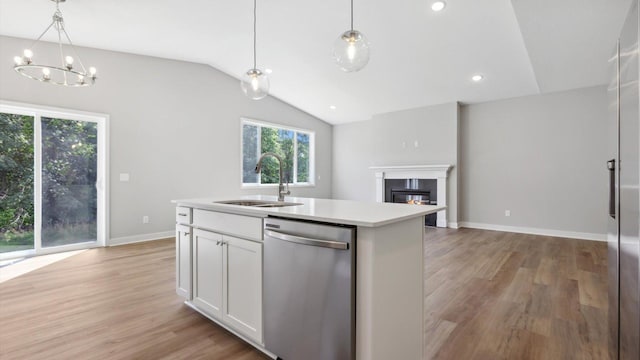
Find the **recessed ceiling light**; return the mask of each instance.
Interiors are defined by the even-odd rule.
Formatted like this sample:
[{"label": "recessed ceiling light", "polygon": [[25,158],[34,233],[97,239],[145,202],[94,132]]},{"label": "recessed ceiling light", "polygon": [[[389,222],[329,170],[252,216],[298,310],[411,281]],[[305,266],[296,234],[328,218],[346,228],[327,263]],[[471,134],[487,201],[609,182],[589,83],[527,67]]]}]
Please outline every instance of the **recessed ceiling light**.
[{"label": "recessed ceiling light", "polygon": [[331,105],[328,107],[332,110],[335,110],[336,108],[336,106],[335,105]]},{"label": "recessed ceiling light", "polygon": [[270,74],[274,71],[273,70],[269,68],[266,68],[265,71],[265,73]]},{"label": "recessed ceiling light", "polygon": [[472,81],[477,82],[479,82],[483,80],[485,76],[478,74],[471,76]]},{"label": "recessed ceiling light", "polygon": [[436,1],[432,3],[431,7],[433,11],[437,12],[441,11],[446,7],[446,3],[443,1]]}]

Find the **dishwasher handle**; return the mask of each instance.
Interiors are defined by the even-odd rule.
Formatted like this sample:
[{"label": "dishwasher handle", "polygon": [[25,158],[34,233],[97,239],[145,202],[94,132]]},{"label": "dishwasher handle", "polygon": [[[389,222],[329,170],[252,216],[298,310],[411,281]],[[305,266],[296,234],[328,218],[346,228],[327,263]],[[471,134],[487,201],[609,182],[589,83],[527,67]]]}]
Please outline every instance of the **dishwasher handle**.
[{"label": "dishwasher handle", "polygon": [[341,250],[349,250],[349,244],[344,242],[329,241],[325,240],[314,239],[277,231],[265,229],[264,231],[266,236],[281,240],[304,245],[323,247]]}]

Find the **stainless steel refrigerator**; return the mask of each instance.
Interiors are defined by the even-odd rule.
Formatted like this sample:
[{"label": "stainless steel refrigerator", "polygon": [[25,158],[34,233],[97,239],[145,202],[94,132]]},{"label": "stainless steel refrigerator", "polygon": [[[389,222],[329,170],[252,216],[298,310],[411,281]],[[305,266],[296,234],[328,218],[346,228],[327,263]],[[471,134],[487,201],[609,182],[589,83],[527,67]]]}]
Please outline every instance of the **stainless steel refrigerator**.
[{"label": "stainless steel refrigerator", "polygon": [[634,0],[628,14],[621,32],[615,52],[610,61],[612,81],[608,88],[609,98],[609,159],[607,166],[609,173],[608,257],[609,275],[609,351],[611,359],[640,359],[640,263],[639,259],[640,249],[640,212],[639,182],[640,176],[640,100],[639,73],[640,69],[639,56],[639,15],[638,0]]}]

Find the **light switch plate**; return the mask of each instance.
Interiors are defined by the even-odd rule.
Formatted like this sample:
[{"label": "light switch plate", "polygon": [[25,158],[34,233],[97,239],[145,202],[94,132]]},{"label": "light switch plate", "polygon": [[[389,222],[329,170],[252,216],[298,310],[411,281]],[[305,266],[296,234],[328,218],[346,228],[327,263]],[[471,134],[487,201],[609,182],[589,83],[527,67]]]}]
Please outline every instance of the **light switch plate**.
[{"label": "light switch plate", "polygon": [[123,182],[128,182],[130,179],[130,175],[127,173],[120,173],[119,176],[120,181]]}]

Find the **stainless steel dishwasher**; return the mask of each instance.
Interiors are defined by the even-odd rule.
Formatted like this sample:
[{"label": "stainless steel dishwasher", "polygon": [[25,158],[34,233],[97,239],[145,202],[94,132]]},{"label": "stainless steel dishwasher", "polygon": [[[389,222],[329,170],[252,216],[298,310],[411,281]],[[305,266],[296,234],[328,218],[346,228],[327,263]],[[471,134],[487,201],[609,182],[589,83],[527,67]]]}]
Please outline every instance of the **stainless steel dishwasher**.
[{"label": "stainless steel dishwasher", "polygon": [[323,224],[274,218],[266,218],[264,224],[264,338],[265,348],[283,360],[355,360],[355,227]]}]

